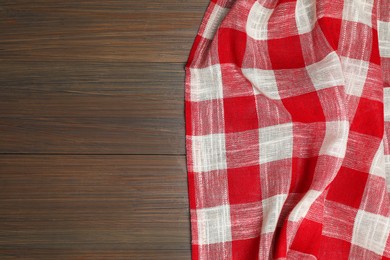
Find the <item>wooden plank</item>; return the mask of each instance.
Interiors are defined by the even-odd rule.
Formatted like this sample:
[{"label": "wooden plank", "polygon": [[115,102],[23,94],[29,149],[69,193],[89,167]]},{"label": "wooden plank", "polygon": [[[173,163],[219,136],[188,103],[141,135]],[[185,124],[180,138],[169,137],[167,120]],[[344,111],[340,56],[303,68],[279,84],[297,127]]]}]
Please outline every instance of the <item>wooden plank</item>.
[{"label": "wooden plank", "polygon": [[2,1],[0,9],[0,60],[44,61],[59,61],[68,60],[154,62],[184,62],[187,58],[191,46],[209,0],[193,1],[189,0],[135,1],[121,0],[99,1],[86,0],[78,1],[74,0],[64,1],[55,0],[43,1],[13,1]]},{"label": "wooden plank", "polygon": [[0,160],[0,259],[28,256],[37,259],[57,259],[57,256],[77,256],[81,259],[91,259],[101,257],[105,259],[188,259],[190,252],[190,241],[185,160],[183,156],[38,156],[1,155]]},{"label": "wooden plank", "polygon": [[65,250],[59,249],[20,248],[15,250],[0,250],[2,253],[2,260],[19,259],[27,260],[46,259],[50,260],[54,259],[59,260],[65,259],[67,260],[71,259],[82,260],[101,260],[105,259],[126,260],[132,259],[141,260],[191,260],[190,253],[186,250],[130,250],[114,249],[110,250],[106,249],[95,249],[91,250],[81,249],[69,249]]},{"label": "wooden plank", "polygon": [[31,62],[27,63],[14,61],[8,63],[0,69],[0,153],[49,153],[72,154],[185,154],[184,133],[184,73],[183,64],[143,63],[121,63],[113,62],[107,63],[85,62]]}]

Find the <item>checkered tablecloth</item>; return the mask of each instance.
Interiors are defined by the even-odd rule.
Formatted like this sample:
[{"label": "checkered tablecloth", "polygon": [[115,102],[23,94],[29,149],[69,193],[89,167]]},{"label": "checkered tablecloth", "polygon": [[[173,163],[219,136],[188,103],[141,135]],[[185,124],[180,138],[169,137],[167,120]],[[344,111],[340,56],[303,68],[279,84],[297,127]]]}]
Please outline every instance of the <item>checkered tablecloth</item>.
[{"label": "checkered tablecloth", "polygon": [[312,259],[390,259],[390,0],[214,0],[209,3],[195,39],[186,65],[185,100],[187,164],[192,235],[192,259],[295,259],[299,260]]}]

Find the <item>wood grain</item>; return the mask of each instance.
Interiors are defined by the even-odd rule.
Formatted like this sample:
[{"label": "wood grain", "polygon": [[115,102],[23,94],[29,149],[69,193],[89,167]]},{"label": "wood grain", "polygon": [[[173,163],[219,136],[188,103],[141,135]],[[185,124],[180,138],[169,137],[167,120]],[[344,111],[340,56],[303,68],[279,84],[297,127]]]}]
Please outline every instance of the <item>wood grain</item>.
[{"label": "wood grain", "polygon": [[184,73],[182,64],[144,63],[127,63],[55,62],[31,62],[27,64],[22,62],[9,62],[0,71],[0,153],[38,153],[83,154],[184,154]]},{"label": "wood grain", "polygon": [[[165,256],[160,259],[178,259],[189,255],[189,228],[185,160],[184,156],[28,156],[2,155],[0,159],[0,206],[1,210],[0,221],[0,258],[28,255],[41,259],[47,259],[60,251],[62,256],[84,256],[88,259],[104,259],[99,257],[106,256],[124,258],[133,254],[141,256],[144,252],[151,250],[160,255]],[[149,253],[137,259],[147,259]]]},{"label": "wood grain", "polygon": [[107,259],[124,260],[134,259],[139,260],[149,260],[153,259],[164,260],[187,260],[191,259],[189,252],[185,250],[158,250],[124,249],[103,249],[95,248],[90,250],[86,249],[68,248],[66,250],[60,249],[31,248],[27,249],[23,248],[19,248],[15,250],[2,250],[3,254],[2,259],[6,260],[17,259],[29,260],[42,259],[42,260],[49,259],[49,260],[56,259],[60,260],[64,259],[87,260],[103,260]]},{"label": "wood grain", "polygon": [[33,60],[58,61],[69,60],[145,62],[184,62],[187,56],[207,4],[208,0],[194,1],[188,0],[136,1],[120,0],[98,1],[78,1],[74,0],[66,1],[51,0],[47,1],[0,1],[0,60]]},{"label": "wood grain", "polygon": [[171,0],[130,1],[126,0],[71,0],[67,1],[51,0],[0,0],[0,259],[120,259],[161,260],[190,259],[190,225],[187,195],[184,124],[184,65],[209,0]]}]

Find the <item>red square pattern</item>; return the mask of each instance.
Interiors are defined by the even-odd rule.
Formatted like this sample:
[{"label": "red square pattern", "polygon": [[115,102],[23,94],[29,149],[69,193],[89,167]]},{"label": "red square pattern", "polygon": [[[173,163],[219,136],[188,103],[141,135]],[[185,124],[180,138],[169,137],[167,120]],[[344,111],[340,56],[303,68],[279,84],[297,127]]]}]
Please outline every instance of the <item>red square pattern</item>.
[{"label": "red square pattern", "polygon": [[304,193],[308,191],[312,183],[318,157],[304,158],[296,158],[296,157],[292,159],[292,174],[289,193]]},{"label": "red square pattern", "polygon": [[275,233],[275,243],[274,241],[275,247],[273,253],[273,258],[275,259],[282,258],[286,258],[287,250],[287,229],[289,222],[286,220],[282,227],[277,229],[277,230]]},{"label": "red square pattern", "polygon": [[375,64],[379,65],[381,64],[380,57],[379,47],[378,38],[378,32],[376,29],[372,29],[372,49],[371,53],[370,62],[374,63]]},{"label": "red square pattern", "polygon": [[244,131],[258,128],[258,124],[256,107],[255,96],[241,96],[243,97],[224,98],[224,106],[225,128],[225,132],[227,133]]},{"label": "red square pattern", "polygon": [[384,114],[383,102],[380,102],[363,98],[361,98],[351,125],[351,131],[354,131],[360,133],[377,137],[382,138],[384,131]]},{"label": "red square pattern", "polygon": [[[329,17],[323,17],[319,19],[318,20],[318,24],[320,27],[328,43],[332,48],[335,52],[338,48],[339,40],[340,39],[341,23],[342,20],[340,19]],[[315,50],[318,48],[314,48]]]},{"label": "red square pattern", "polygon": [[292,117],[292,122],[302,122],[306,123],[315,122],[325,122],[325,118],[322,106],[319,99],[317,92],[311,92],[306,94],[301,95],[282,99],[283,103],[286,108],[290,113]]},{"label": "red square pattern", "polygon": [[195,177],[194,172],[190,172],[189,170],[188,175],[188,191],[189,203],[190,209],[196,209],[196,195],[195,188],[196,190]]},{"label": "red square pattern", "polygon": [[344,167],[341,167],[330,188],[326,199],[333,201],[341,203],[355,208],[359,208],[361,202],[367,180],[369,174]]},{"label": "red square pattern", "polygon": [[277,3],[278,5],[284,3],[291,2],[295,2],[298,0],[279,0]]},{"label": "red square pattern", "polygon": [[243,57],[245,52],[246,46],[246,40],[247,36],[246,33],[234,29],[228,28],[220,28],[218,31],[218,50],[219,60],[221,64],[226,63],[233,63],[240,67],[242,66]]},{"label": "red square pattern", "polygon": [[254,202],[261,200],[260,179],[260,170],[258,165],[256,166],[252,166],[237,168],[228,169],[228,180],[229,200],[230,204],[236,204]]},{"label": "red square pattern", "polygon": [[236,240],[232,242],[232,252],[233,252],[232,256],[232,260],[245,260],[250,259],[255,260],[259,259],[258,256],[260,238],[256,236],[256,238],[247,239],[243,240]]},{"label": "red square pattern", "polygon": [[192,108],[192,102],[188,100],[189,96],[190,95],[186,93],[185,108],[185,131],[186,135],[191,135],[193,132],[192,128],[193,128],[191,117],[192,115],[191,106]]},{"label": "red square pattern", "polygon": [[321,243],[322,224],[304,218],[299,227],[292,244],[291,249],[299,252],[318,257],[320,247]]},{"label": "red square pattern", "polygon": [[[198,245],[194,243],[192,243],[191,250],[191,255],[192,259],[199,259],[199,245]],[[192,234],[192,231],[191,232]]]},{"label": "red square pattern", "polygon": [[351,246],[351,243],[346,241],[330,237],[324,236],[322,236],[321,243],[319,259],[349,259],[349,254]]},{"label": "red square pattern", "polygon": [[302,52],[302,49],[299,35],[293,36],[277,39],[268,39],[268,49],[271,62],[273,70],[282,69],[301,68],[305,67],[305,64]]}]

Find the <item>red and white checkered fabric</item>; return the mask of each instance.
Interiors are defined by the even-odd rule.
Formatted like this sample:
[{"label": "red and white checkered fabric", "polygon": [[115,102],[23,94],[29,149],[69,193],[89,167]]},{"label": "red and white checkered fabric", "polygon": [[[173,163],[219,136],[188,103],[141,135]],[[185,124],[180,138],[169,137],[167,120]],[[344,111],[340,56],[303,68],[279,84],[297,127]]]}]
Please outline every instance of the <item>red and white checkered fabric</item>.
[{"label": "red and white checkered fabric", "polygon": [[209,4],[194,42],[186,66],[185,99],[187,164],[191,218],[193,259],[370,259],[390,259],[390,0],[213,0]]}]

